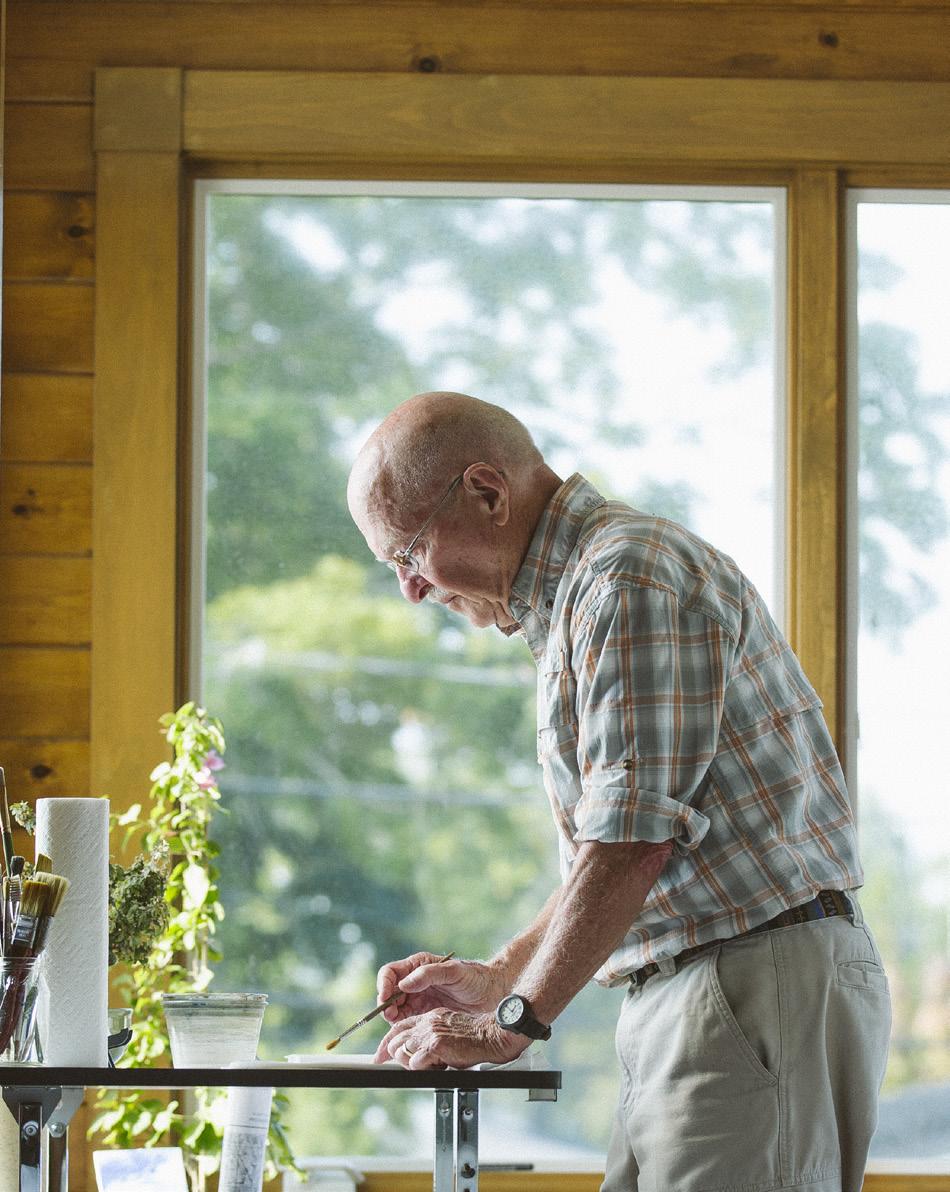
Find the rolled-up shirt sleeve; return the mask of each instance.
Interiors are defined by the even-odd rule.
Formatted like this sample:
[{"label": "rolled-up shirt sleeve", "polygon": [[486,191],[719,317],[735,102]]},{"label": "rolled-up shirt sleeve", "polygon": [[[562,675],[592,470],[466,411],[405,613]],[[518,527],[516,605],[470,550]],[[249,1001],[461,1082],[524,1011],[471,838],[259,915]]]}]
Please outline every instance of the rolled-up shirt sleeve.
[{"label": "rolled-up shirt sleeve", "polygon": [[695,849],[710,828],[709,820],[698,806],[704,778],[717,749],[725,686],[735,647],[722,625],[705,611],[684,607],[668,589],[626,583],[607,590],[594,603],[574,633],[570,660],[577,685],[578,753],[581,799],[573,809],[574,841],[620,842],[673,840],[681,849]]}]

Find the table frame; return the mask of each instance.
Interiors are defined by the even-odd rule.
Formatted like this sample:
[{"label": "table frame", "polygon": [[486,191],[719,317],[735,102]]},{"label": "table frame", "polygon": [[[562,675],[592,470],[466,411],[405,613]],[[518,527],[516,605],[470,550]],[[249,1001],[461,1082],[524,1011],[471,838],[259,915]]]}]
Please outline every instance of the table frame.
[{"label": "table frame", "polygon": [[385,1068],[320,1068],[262,1064],[234,1068],[130,1069],[70,1068],[29,1065],[3,1067],[0,1072],[3,1097],[20,1128],[19,1192],[41,1192],[41,1142],[44,1127],[58,1143],[56,1192],[68,1192],[68,1124],[87,1087],[181,1089],[197,1087],[380,1088],[432,1090],[435,1095],[435,1143],[432,1192],[478,1192],[478,1130],[479,1096],[482,1089],[525,1089],[529,1100],[556,1100],[562,1074],[556,1070],[534,1071],[526,1069],[454,1070],[409,1070]]}]

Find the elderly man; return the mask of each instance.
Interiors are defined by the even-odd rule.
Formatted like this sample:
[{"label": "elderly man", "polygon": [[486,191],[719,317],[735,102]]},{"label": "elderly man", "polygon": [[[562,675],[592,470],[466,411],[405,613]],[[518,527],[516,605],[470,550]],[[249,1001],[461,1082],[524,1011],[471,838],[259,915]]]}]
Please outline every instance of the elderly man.
[{"label": "elderly man", "polygon": [[757,593],[732,560],[676,524],[606,500],[578,474],[563,482],[545,462],[525,427],[503,409],[461,394],[431,393],[413,397],[390,414],[360,451],[347,488],[350,512],[377,559],[395,569],[405,599],[443,603],[473,623],[524,636],[538,666],[538,750],[558,832],[563,881],[534,920],[490,961],[446,961],[424,951],[381,968],[378,994],[405,993],[376,1056],[414,1069],[513,1060],[535,1039],[548,1037],[559,1014],[589,979],[629,986],[616,1033],[622,1081],[602,1192],[703,1192],[800,1188],[815,1192],[859,1192],[885,1062],[890,1016],[886,977],[852,891],[862,883],[849,800],[818,698]]}]

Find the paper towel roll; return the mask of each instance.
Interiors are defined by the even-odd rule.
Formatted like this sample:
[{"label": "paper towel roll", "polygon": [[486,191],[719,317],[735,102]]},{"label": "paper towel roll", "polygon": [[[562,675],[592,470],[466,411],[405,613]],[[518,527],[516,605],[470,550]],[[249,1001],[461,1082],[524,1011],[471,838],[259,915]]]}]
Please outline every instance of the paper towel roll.
[{"label": "paper towel roll", "polygon": [[100,798],[54,798],[37,800],[36,850],[52,857],[54,872],[68,878],[71,885],[52,923],[46,951],[45,974],[49,1000],[46,1022],[41,1028],[45,1064],[57,1066],[84,1066],[107,1067],[109,799]]}]

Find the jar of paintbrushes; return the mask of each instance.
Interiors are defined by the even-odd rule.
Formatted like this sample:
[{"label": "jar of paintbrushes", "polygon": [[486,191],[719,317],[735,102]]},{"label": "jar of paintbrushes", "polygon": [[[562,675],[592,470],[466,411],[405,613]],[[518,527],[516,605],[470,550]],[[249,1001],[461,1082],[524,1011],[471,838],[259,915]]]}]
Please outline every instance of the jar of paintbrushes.
[{"label": "jar of paintbrushes", "polygon": [[32,867],[14,851],[8,799],[3,771],[0,767],[0,834],[2,838],[2,907],[0,911],[0,1062],[21,1064],[43,1060],[37,1055],[36,1018],[39,973],[51,923],[69,886],[67,879],[52,872],[52,859],[40,853]]}]

